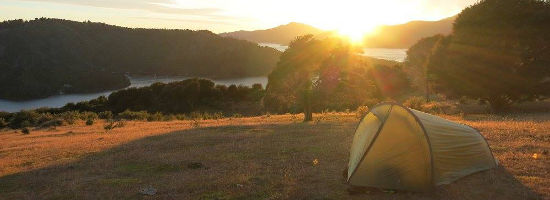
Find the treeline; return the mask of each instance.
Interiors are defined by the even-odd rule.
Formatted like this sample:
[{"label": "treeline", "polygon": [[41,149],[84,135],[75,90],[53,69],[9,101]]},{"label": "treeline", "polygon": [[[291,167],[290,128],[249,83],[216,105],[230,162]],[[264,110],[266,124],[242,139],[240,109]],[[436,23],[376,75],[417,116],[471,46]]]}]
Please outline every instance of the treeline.
[{"label": "treeline", "polygon": [[269,47],[261,47],[251,42],[221,37],[209,31],[142,29],[125,28],[101,23],[83,22],[55,19],[40,18],[32,21],[14,20],[0,23],[0,98],[17,100],[37,98],[62,93],[92,92],[124,88],[130,84],[124,74],[173,75],[217,78],[230,78],[267,75],[274,67],[281,53]]},{"label": "treeline", "polygon": [[156,83],[147,87],[126,89],[115,92],[106,97],[102,96],[96,99],[75,103],[70,103],[60,108],[43,108],[30,111],[23,111],[15,113],[0,113],[0,128],[5,127],[18,128],[52,123],[52,120],[69,122],[78,119],[111,119],[144,120],[156,121],[178,119],[215,119],[227,116],[233,116],[258,115],[264,112],[261,102],[265,92],[261,84],[255,84],[251,87],[231,85],[216,85],[211,80],[203,79],[188,79],[183,81],[168,83]]}]

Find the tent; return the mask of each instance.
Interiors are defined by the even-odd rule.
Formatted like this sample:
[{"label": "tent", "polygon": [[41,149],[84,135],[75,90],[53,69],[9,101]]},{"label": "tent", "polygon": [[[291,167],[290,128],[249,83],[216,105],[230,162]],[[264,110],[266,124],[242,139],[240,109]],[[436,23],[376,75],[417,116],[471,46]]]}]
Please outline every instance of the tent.
[{"label": "tent", "polygon": [[430,190],[439,185],[448,184],[466,175],[496,167],[498,163],[494,158],[486,140],[479,132],[471,127],[392,103],[382,103],[372,108],[359,124],[356,130],[350,152],[350,158],[347,173],[347,183],[353,186],[359,186],[411,191],[425,191]]}]

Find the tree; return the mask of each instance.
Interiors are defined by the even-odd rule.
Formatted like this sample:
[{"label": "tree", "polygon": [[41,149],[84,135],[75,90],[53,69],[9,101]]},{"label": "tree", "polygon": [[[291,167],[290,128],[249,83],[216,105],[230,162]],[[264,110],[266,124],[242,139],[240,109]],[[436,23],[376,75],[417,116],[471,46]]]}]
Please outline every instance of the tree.
[{"label": "tree", "polygon": [[427,66],[429,62],[429,59],[434,52],[436,44],[445,37],[439,34],[429,37],[423,38],[414,45],[407,50],[407,57],[404,64],[404,72],[408,75],[411,86],[420,91],[424,91],[427,100],[429,100],[430,92],[430,80],[431,80],[428,76],[428,70]]},{"label": "tree", "polygon": [[304,121],[312,121],[312,112],[316,109],[326,108],[328,104],[327,99],[344,98],[346,94],[350,94],[352,91],[347,90],[350,86],[350,77],[354,75],[350,69],[358,66],[362,66],[361,60],[358,54],[359,50],[346,41],[338,38],[315,39],[312,35],[308,35],[299,37],[291,43],[289,47],[283,54],[275,69],[270,75],[264,102],[267,109],[273,112],[284,112],[288,111],[295,112],[302,109],[304,113]]},{"label": "tree", "polygon": [[439,41],[428,65],[430,73],[434,76],[438,89],[442,92],[455,96],[465,96],[488,101],[495,112],[505,111],[511,104],[524,101],[545,98],[550,94],[550,25],[550,5],[549,1],[529,0],[483,0],[461,12],[455,22],[452,35]]}]

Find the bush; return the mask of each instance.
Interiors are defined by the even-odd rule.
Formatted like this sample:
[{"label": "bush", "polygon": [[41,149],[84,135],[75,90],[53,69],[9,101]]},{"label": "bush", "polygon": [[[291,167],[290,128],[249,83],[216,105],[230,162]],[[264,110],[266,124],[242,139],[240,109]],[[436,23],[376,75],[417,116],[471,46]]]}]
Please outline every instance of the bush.
[{"label": "bush", "polygon": [[118,119],[131,120],[142,120],[144,121],[148,119],[149,114],[145,111],[141,111],[135,112],[136,111],[125,110],[125,111],[118,114],[117,117]]},{"label": "bush", "polygon": [[8,126],[14,129],[28,127],[32,126],[37,122],[39,117],[41,115],[33,111],[22,111],[14,114],[12,118],[10,119],[9,124]]},{"label": "bush", "polygon": [[98,115],[99,118],[102,119],[109,120],[113,118],[113,113],[110,111],[102,111],[104,112],[100,112]]},{"label": "bush", "polygon": [[414,96],[406,100],[403,104],[404,106],[417,110],[422,110],[422,106],[426,103],[426,101],[424,97]]},{"label": "bush", "polygon": [[82,120],[89,120],[91,119],[92,121],[99,118],[97,113],[91,112],[81,112],[79,118]]},{"label": "bush", "polygon": [[162,113],[158,112],[157,113],[148,115],[147,117],[147,121],[163,121],[164,119],[164,117]]},{"label": "bush", "polygon": [[361,106],[357,108],[355,112],[358,119],[362,119],[369,111],[369,107],[367,106]]},{"label": "bush", "polygon": [[66,111],[68,112],[61,113],[60,116],[63,120],[69,124],[73,124],[77,121],[76,120],[80,119],[80,113],[77,111]]},{"label": "bush", "polygon": [[29,134],[30,134],[30,130],[29,129],[25,127],[26,128],[22,128],[22,130],[21,130],[23,134],[26,134],[24,135]]},{"label": "bush", "polygon": [[111,121],[105,125],[104,128],[107,131],[109,131],[116,128],[120,128],[125,126],[125,122],[123,121]]},{"label": "bush", "polygon": [[38,126],[41,128],[46,128],[54,126],[53,127],[64,125],[63,124],[63,120],[59,119],[55,119],[48,121],[44,122]]},{"label": "bush", "polygon": [[20,123],[20,125],[21,128],[24,128],[33,126],[33,125],[30,121],[26,120]]},{"label": "bush", "polygon": [[7,127],[8,126],[8,122],[3,118],[0,118],[0,129],[3,128]]},{"label": "bush", "polygon": [[87,119],[86,121],[86,125],[89,126],[93,125],[94,124],[94,120],[90,118],[91,119]]}]

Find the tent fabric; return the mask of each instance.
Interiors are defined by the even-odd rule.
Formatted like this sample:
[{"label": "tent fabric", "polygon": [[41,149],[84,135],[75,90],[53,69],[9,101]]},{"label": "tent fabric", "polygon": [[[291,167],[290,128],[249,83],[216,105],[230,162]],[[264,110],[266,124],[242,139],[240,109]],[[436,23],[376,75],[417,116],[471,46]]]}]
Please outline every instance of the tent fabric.
[{"label": "tent fabric", "polygon": [[438,185],[447,184],[467,175],[496,167],[498,163],[494,158],[485,139],[478,131],[466,125],[457,123],[432,115],[391,103],[383,103],[372,108],[359,124],[356,130],[350,152],[350,158],[348,166],[348,183],[355,186],[362,186],[413,191],[424,191],[429,190]]}]

